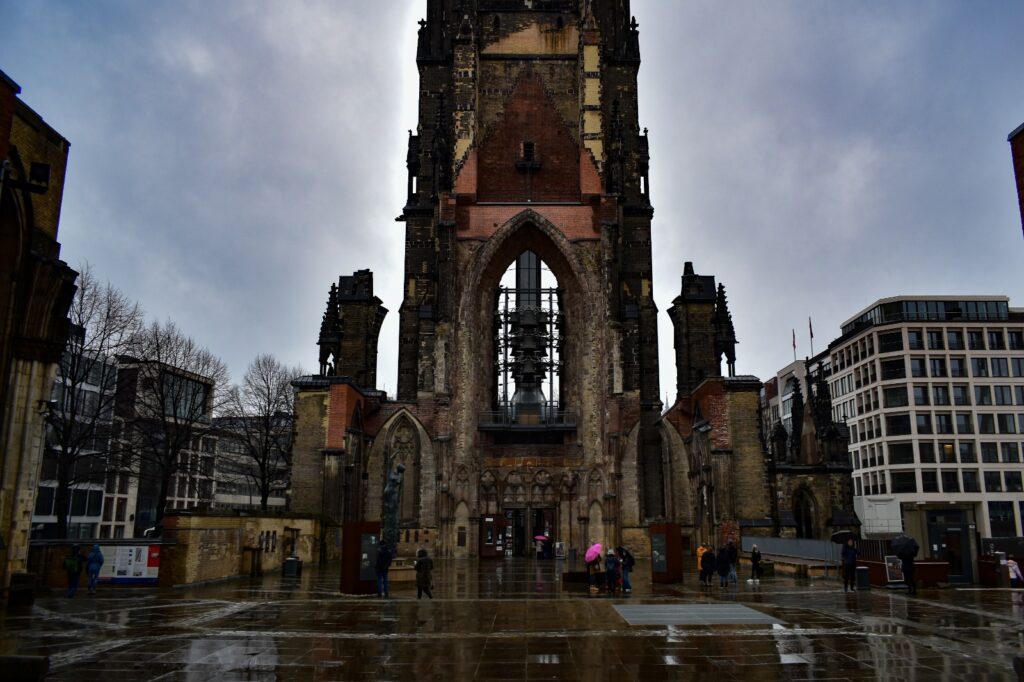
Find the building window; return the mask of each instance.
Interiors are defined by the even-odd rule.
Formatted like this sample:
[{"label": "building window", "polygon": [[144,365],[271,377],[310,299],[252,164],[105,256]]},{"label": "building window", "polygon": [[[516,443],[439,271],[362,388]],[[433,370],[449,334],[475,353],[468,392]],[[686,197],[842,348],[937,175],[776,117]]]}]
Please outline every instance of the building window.
[{"label": "building window", "polygon": [[979,406],[989,406],[993,404],[991,390],[991,386],[975,386],[975,404]]},{"label": "building window", "polygon": [[1003,464],[1004,463],[1020,463],[1020,458],[1019,447],[1017,443],[1013,442],[1014,443],[1000,443]]},{"label": "building window", "polygon": [[969,386],[965,385],[955,385],[953,387],[953,404],[959,406],[967,406],[971,404]]},{"label": "building window", "polygon": [[958,434],[973,434],[974,431],[973,426],[973,419],[971,413],[956,413],[956,428]]},{"label": "building window", "polygon": [[461,526],[457,528],[457,547],[466,547],[467,533],[467,528]]},{"label": "building window", "polygon": [[926,377],[927,373],[926,362],[925,358],[919,357],[911,357],[911,377]]},{"label": "building window", "polygon": [[908,398],[906,386],[895,386],[897,387],[885,388],[883,392],[884,401],[887,408],[908,406]]},{"label": "building window", "polygon": [[903,435],[911,435],[911,424],[909,415],[904,414],[902,415],[888,415],[886,418],[886,435],[890,436]]},{"label": "building window", "polygon": [[961,441],[958,443],[960,462],[963,463],[976,463],[977,459],[976,458],[974,443],[973,441]]},{"label": "building window", "polygon": [[927,334],[928,350],[944,350],[944,342],[942,330],[928,330]]},{"label": "building window", "polygon": [[975,377],[979,377],[983,378],[989,376],[988,371],[988,365],[987,358],[971,358],[972,368],[972,375]]},{"label": "building window", "polygon": [[968,375],[966,367],[966,362],[965,358],[959,357],[950,357],[950,376],[955,377],[967,377]]},{"label": "building window", "polygon": [[888,445],[889,455],[889,463],[893,465],[904,464],[914,464],[914,453],[912,443],[907,443],[892,443]]},{"label": "building window", "polygon": [[51,516],[53,512],[55,493],[56,488],[45,486],[40,486],[37,490],[37,495],[34,513],[37,516]]},{"label": "building window", "polygon": [[113,529],[113,539],[120,539],[124,537],[125,527],[122,525],[115,525]]},{"label": "building window", "polygon": [[1024,358],[1013,358],[1012,361],[1013,377],[1024,377]]},{"label": "building window", "polygon": [[944,493],[956,493],[960,492],[959,479],[958,471],[954,469],[955,470],[942,470],[942,485]]},{"label": "building window", "polygon": [[1011,414],[998,414],[997,419],[999,433],[1004,434],[1012,434],[1016,433],[1015,415]]},{"label": "building window", "polygon": [[892,493],[917,493],[916,476],[915,471],[891,471]]},{"label": "building window", "polygon": [[919,458],[922,463],[933,463],[936,461],[935,456],[935,444],[931,441],[922,441],[918,443]]},{"label": "building window", "polygon": [[964,350],[964,340],[962,332],[959,330],[948,330],[947,335],[947,344],[949,350]]},{"label": "building window", "polygon": [[1000,537],[1017,537],[1017,532],[1016,522],[1014,516],[1013,503],[1006,501],[988,502],[991,537],[995,538]]},{"label": "building window", "polygon": [[994,386],[995,402],[996,405],[1014,405],[1012,386]]},{"label": "building window", "polygon": [[927,493],[931,492],[935,493],[939,492],[937,471],[931,470],[924,470],[921,472],[922,488],[922,492]]},{"label": "building window", "polygon": [[879,334],[879,350],[883,353],[888,352],[903,351],[903,342],[902,335],[899,331]]},{"label": "building window", "polygon": [[1024,484],[1022,484],[1022,475],[1020,471],[1009,471],[1004,472],[1005,490],[1007,492],[1024,492]]},{"label": "building window", "polygon": [[127,503],[127,498],[118,498],[116,502],[115,521],[120,522],[125,522]]},{"label": "building window", "polygon": [[984,463],[998,463],[998,448],[996,443],[988,442],[984,442],[980,444],[982,461]]},{"label": "building window", "polygon": [[945,413],[937,413],[935,416],[935,432],[941,434],[950,434],[954,433],[953,426],[952,415]]},{"label": "building window", "polygon": [[[914,397],[914,405],[929,405],[928,385],[914,385],[913,389]],[[903,390],[905,395],[906,390],[904,387]]]},{"label": "building window", "polygon": [[1010,375],[1008,362],[1007,358],[992,358],[991,363],[993,377],[1009,377]]},{"label": "building window", "polygon": [[931,419],[931,415],[928,413],[917,413],[916,418],[917,434],[929,434],[933,433]]},{"label": "building window", "polygon": [[908,341],[908,350],[923,350],[925,347],[923,337],[922,330],[918,329],[910,329],[907,331]]},{"label": "building window", "polygon": [[984,474],[985,492],[1002,492],[1002,480],[1001,473],[997,471],[986,471]]},{"label": "building window", "polygon": [[968,330],[968,346],[970,350],[984,350],[984,337],[981,330]]},{"label": "building window", "polygon": [[1001,330],[988,330],[988,342],[989,350],[1005,350],[1004,338]]},{"label": "building window", "polygon": [[980,492],[980,486],[977,470],[964,470],[960,473],[962,474],[963,492],[967,493]]},{"label": "building window", "polygon": [[1009,348],[1012,350],[1024,350],[1024,332],[1017,330],[1012,330],[1008,332]]},{"label": "building window", "polygon": [[901,379],[906,378],[906,366],[903,358],[881,361],[881,371],[883,380]]},{"label": "building window", "polygon": [[977,415],[978,421],[978,432],[982,434],[995,434],[996,432],[994,415],[982,413]]},{"label": "building window", "polygon": [[953,464],[957,463],[956,450],[952,442],[941,442],[939,444],[940,462],[944,464]]},{"label": "building window", "polygon": [[862,481],[860,477],[855,478],[856,492],[857,497],[863,495],[862,485]]},{"label": "building window", "polygon": [[936,385],[934,388],[934,405],[950,405],[950,398],[949,387],[946,385]]}]

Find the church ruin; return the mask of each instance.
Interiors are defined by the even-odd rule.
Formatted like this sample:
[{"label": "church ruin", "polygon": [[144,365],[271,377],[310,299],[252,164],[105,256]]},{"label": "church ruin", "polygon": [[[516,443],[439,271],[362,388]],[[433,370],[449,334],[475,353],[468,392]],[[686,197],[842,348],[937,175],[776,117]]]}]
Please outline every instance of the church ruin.
[{"label": "church ruin", "polygon": [[320,374],[298,379],[291,507],[342,523],[379,519],[386,473],[403,464],[399,553],[410,554],[423,545],[442,556],[531,556],[536,538],[547,538],[561,551],[583,551],[592,541],[629,545],[641,555],[649,551],[647,525],[658,520],[679,523],[694,544],[744,523],[754,534],[774,532],[765,453],[758,423],[758,378],[734,376],[736,339],[724,289],[686,263],[680,294],[671,307],[678,378],[676,402],[667,409],[660,399],[657,318],[652,282],[652,209],[648,137],[638,118],[639,31],[626,0],[429,0],[418,38],[419,122],[408,142],[408,198],[399,220],[405,224],[405,295],[399,306],[398,394],[391,400],[376,388],[377,337],[386,313],[368,270],[341,277],[331,289],[319,336]]}]

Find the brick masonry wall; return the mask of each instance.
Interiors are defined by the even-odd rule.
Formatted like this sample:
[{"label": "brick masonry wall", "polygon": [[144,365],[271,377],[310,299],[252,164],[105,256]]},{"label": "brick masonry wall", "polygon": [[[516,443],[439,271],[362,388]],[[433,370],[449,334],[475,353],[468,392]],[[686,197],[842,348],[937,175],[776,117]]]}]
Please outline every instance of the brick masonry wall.
[{"label": "brick masonry wall", "polygon": [[323,451],[327,443],[329,393],[325,390],[304,390],[297,392],[295,399],[295,436],[293,446],[293,461],[291,475],[291,510],[299,513],[318,514],[322,512],[323,490]]},{"label": "brick masonry wall", "polygon": [[317,559],[320,529],[317,520],[291,515],[267,516],[172,515],[167,518],[167,535],[176,539],[176,544],[165,545],[162,552],[159,580],[161,586],[168,586],[199,583],[250,574],[250,553],[245,547],[260,547],[261,533],[272,538],[268,548],[260,552],[263,572],[279,570],[284,559],[288,556],[289,527],[299,529],[295,555],[304,562],[309,563]]}]

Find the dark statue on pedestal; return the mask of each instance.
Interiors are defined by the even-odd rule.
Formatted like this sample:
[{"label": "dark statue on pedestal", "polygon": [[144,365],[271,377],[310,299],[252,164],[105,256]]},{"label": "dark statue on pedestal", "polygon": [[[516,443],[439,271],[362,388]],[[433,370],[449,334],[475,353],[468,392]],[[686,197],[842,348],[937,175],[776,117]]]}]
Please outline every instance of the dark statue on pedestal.
[{"label": "dark statue on pedestal", "polygon": [[389,475],[383,494],[383,504],[381,546],[387,548],[394,557],[398,539],[399,512],[400,508],[403,476],[405,469],[403,465],[399,464],[393,473]]}]

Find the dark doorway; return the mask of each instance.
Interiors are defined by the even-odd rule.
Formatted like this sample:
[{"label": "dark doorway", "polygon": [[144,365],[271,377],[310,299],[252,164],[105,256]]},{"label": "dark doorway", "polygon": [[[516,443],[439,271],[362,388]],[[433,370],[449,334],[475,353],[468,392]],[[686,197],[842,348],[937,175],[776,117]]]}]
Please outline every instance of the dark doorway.
[{"label": "dark doorway", "polygon": [[549,559],[554,557],[554,544],[555,540],[554,523],[554,509],[548,508],[533,509],[531,515],[531,538],[533,542],[535,557]]},{"label": "dark doorway", "polygon": [[527,544],[527,532],[525,514],[525,509],[505,509],[506,529],[506,556],[512,556],[521,557],[526,556]]},{"label": "dark doorway", "polygon": [[928,533],[931,558],[948,562],[949,583],[971,583],[973,579],[970,544],[970,535],[965,513],[961,510],[928,511]]},{"label": "dark doorway", "polygon": [[796,534],[798,538],[816,538],[817,536],[815,525],[815,507],[813,499],[809,493],[805,490],[801,488],[794,497],[794,516],[796,524]]}]

